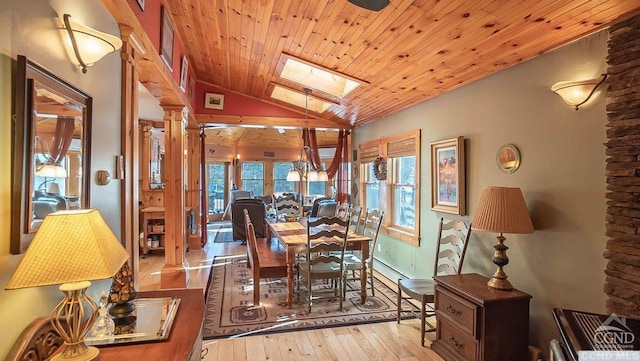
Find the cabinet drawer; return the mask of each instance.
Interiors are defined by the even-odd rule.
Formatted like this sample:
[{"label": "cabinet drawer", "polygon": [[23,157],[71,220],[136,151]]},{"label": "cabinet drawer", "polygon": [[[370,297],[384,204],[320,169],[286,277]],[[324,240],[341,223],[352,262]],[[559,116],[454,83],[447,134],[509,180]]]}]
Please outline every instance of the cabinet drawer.
[{"label": "cabinet drawer", "polygon": [[446,345],[451,350],[462,357],[464,360],[473,361],[477,361],[477,342],[454,327],[444,320],[438,324],[439,330],[439,340]]},{"label": "cabinet drawer", "polygon": [[477,328],[477,307],[476,305],[465,300],[441,287],[436,286],[435,305],[436,315],[441,318],[446,318],[470,335],[477,338],[476,332]]}]

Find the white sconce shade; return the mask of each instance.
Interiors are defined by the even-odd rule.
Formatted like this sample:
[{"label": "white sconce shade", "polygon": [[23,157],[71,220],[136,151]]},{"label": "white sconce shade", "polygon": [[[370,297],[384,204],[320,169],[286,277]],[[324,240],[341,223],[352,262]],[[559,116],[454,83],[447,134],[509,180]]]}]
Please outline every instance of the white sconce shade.
[{"label": "white sconce shade", "polygon": [[296,170],[292,170],[288,172],[286,179],[288,181],[300,181],[300,173]]},{"label": "white sconce shade", "polygon": [[35,175],[40,177],[55,178],[65,178],[68,176],[65,168],[60,165],[49,164],[45,164],[35,172]]},{"label": "white sconce shade", "polygon": [[307,172],[307,180],[310,182],[318,181],[319,179],[318,171],[314,170],[311,170]]},{"label": "white sconce shade", "polygon": [[564,81],[553,84],[551,90],[560,96],[567,105],[574,107],[576,111],[591,98],[598,88],[607,78],[607,74],[603,74],[601,78],[597,78],[581,81]]},{"label": "white sconce shade", "polygon": [[328,175],[326,171],[322,170],[323,171],[318,171],[318,177],[317,181],[328,181]]},{"label": "white sconce shade", "polygon": [[103,57],[108,54],[116,51],[122,47],[122,40],[116,36],[98,31],[89,27],[82,25],[70,20],[70,14],[63,14],[64,29],[68,35],[72,49],[78,64],[81,68],[83,73],[86,73],[88,67],[92,66]]}]

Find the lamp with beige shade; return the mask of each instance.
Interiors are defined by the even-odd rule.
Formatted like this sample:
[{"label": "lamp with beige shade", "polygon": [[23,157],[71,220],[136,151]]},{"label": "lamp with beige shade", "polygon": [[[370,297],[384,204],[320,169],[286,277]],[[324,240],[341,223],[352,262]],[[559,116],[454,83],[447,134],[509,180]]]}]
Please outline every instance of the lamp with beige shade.
[{"label": "lamp with beige shade", "polygon": [[51,316],[52,327],[64,338],[64,349],[61,354],[55,356],[52,360],[96,360],[100,351],[94,347],[89,347],[84,343],[85,334],[91,327],[97,315],[97,307],[95,301],[85,293],[90,284],[89,280],[111,278],[127,260],[128,254],[106,223],[98,211],[93,209],[54,212],[47,216],[36,234],[25,255],[5,289],[13,289],[61,284],[59,288],[66,296],[54,309]]},{"label": "lamp with beige shade", "polygon": [[504,243],[505,238],[502,233],[512,233],[516,234],[533,233],[534,228],[525,203],[521,190],[518,188],[500,187],[492,186],[490,187],[485,187],[482,193],[472,222],[472,229],[477,231],[486,232],[495,232],[500,234],[496,237],[498,242],[494,247],[495,251],[492,261],[499,267],[487,284],[493,288],[507,290],[513,289],[512,284],[507,280],[507,276],[502,268],[510,262],[505,252],[509,249]]}]

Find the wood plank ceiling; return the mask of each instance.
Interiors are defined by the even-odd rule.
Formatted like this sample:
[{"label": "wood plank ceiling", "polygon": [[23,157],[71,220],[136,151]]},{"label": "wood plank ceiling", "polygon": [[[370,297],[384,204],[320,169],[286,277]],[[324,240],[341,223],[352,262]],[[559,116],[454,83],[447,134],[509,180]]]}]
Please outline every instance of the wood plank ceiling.
[{"label": "wood plank ceiling", "polygon": [[[302,136],[302,130],[294,129],[286,129],[281,135],[276,128],[254,128],[232,127],[214,127],[205,130],[207,143],[219,145],[244,147],[249,148],[289,148],[300,149],[303,147]],[[316,130],[316,139],[320,148],[331,148],[336,146],[339,132],[330,130]]]},{"label": "wood plank ceiling", "polygon": [[367,82],[343,99],[323,113],[316,116],[347,126],[357,126],[371,122],[529,59],[576,39],[602,29],[614,22],[639,12],[640,1],[630,0],[392,0],[390,5],[378,12],[368,11],[343,0],[312,1],[298,0],[166,0],[177,32],[184,44],[197,78],[229,90],[275,103],[270,97],[269,86],[275,83],[302,91],[302,86],[279,78],[276,74],[278,59],[285,53]]}]

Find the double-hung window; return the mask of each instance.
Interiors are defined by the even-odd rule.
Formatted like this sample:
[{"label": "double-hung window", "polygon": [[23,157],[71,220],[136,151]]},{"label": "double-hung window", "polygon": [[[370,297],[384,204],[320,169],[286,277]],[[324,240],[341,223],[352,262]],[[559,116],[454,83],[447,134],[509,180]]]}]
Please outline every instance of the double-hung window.
[{"label": "double-hung window", "polygon": [[[385,212],[381,232],[415,245],[419,245],[420,189],[420,130],[400,134],[361,144],[359,148],[362,163],[360,180],[362,189],[361,204],[365,209],[379,209]],[[380,179],[376,178],[376,173]]]},{"label": "double-hung window", "polygon": [[242,180],[242,189],[245,190],[252,191],[255,196],[264,195],[264,162],[248,162],[242,162],[241,178]]},{"label": "double-hung window", "polygon": [[287,175],[292,168],[292,162],[273,162],[273,174],[274,188],[274,192],[295,192],[295,183],[290,181],[286,181]]}]

